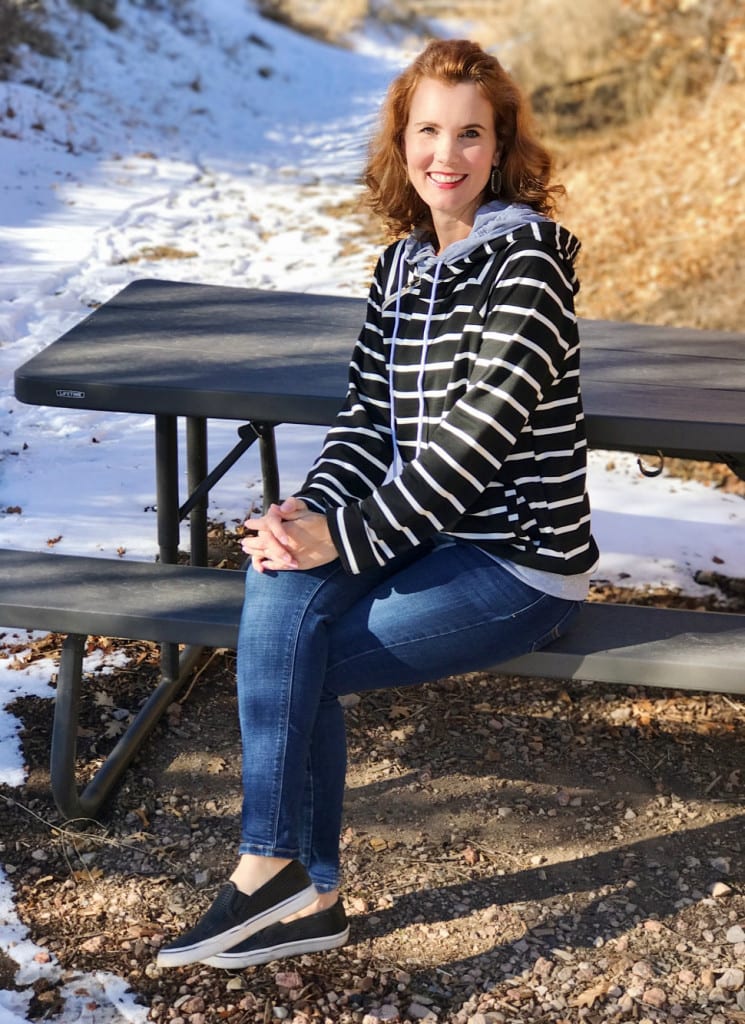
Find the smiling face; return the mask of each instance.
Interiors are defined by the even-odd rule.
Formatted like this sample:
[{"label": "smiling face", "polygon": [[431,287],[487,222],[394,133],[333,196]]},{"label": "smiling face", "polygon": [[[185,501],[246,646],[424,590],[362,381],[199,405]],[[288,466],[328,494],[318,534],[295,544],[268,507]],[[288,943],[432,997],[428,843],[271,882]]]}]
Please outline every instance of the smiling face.
[{"label": "smiling face", "polygon": [[435,78],[423,78],[414,90],[404,137],[404,148],[409,180],[420,197],[430,208],[440,250],[452,242],[466,237],[472,228],[477,209],[482,204],[492,169],[498,163],[498,147],[491,104],[474,82],[447,83]]}]

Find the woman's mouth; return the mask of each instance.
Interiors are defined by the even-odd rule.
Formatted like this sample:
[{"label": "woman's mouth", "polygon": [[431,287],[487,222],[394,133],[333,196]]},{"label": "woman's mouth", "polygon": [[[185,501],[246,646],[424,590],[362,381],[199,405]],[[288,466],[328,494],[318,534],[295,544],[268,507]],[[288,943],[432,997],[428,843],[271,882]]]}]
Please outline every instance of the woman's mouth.
[{"label": "woman's mouth", "polygon": [[467,175],[463,174],[450,174],[438,172],[429,172],[428,176],[431,181],[438,186],[443,187],[453,187],[459,184],[466,179]]}]

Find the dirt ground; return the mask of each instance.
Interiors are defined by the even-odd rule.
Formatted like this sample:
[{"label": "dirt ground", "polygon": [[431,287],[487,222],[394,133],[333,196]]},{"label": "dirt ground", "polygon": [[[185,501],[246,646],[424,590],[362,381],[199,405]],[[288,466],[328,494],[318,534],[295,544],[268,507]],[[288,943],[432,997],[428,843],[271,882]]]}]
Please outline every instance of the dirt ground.
[{"label": "dirt ground", "polygon": [[[293,1021],[356,1022],[438,1020],[481,1024],[587,1021],[745,1021],[745,762],[745,698],[510,678],[486,673],[439,680],[420,688],[367,695],[347,708],[350,758],[343,843],[344,896],[353,926],[349,945],[340,950],[231,973],[200,966],[160,972],[153,963],[157,947],[201,914],[234,864],[240,794],[239,753],[232,652],[210,652],[195,681],[160,725],[114,799],[105,824],[60,822],[49,793],[48,748],[52,701],[33,698],[18,700],[29,779],[20,790],[3,789],[2,862],[16,884],[18,913],[34,939],[72,972],[106,970],[125,978],[154,1021],[199,1024]],[[89,677],[79,743],[81,777],[111,743],[158,677],[156,651],[145,644],[129,646],[130,668]],[[40,982],[32,1011],[39,1020],[66,1020],[61,988]],[[14,987],[15,964],[0,961],[0,987]],[[716,603],[742,608],[745,601],[736,589]],[[31,657],[50,653],[55,637],[33,647]],[[647,595],[643,599],[663,603],[671,597]]]}]

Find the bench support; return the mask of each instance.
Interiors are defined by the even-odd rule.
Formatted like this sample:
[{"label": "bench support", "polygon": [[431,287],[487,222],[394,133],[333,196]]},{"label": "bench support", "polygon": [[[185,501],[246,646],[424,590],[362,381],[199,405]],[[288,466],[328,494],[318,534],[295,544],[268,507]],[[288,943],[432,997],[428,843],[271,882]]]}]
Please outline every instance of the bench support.
[{"label": "bench support", "polygon": [[178,674],[173,678],[162,678],[110,753],[81,792],[76,781],[76,756],[83,659],[87,637],[73,633],[65,639],[60,658],[52,732],[50,766],[51,788],[56,805],[65,820],[97,819],[102,805],[127,768],[190,674],[202,648],[188,648],[180,660]]}]

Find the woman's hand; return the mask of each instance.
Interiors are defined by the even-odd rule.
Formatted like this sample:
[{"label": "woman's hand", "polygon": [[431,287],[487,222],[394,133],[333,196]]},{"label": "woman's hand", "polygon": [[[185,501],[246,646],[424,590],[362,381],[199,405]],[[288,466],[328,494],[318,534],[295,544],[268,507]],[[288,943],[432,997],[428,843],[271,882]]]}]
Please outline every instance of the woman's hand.
[{"label": "woman's hand", "polygon": [[250,532],[241,542],[242,550],[251,557],[252,567],[259,572],[266,570],[309,569],[333,561],[337,556],[328,528],[325,516],[309,510],[302,500],[292,497],[285,500],[281,505],[273,504],[264,516],[246,520],[244,525]]}]

